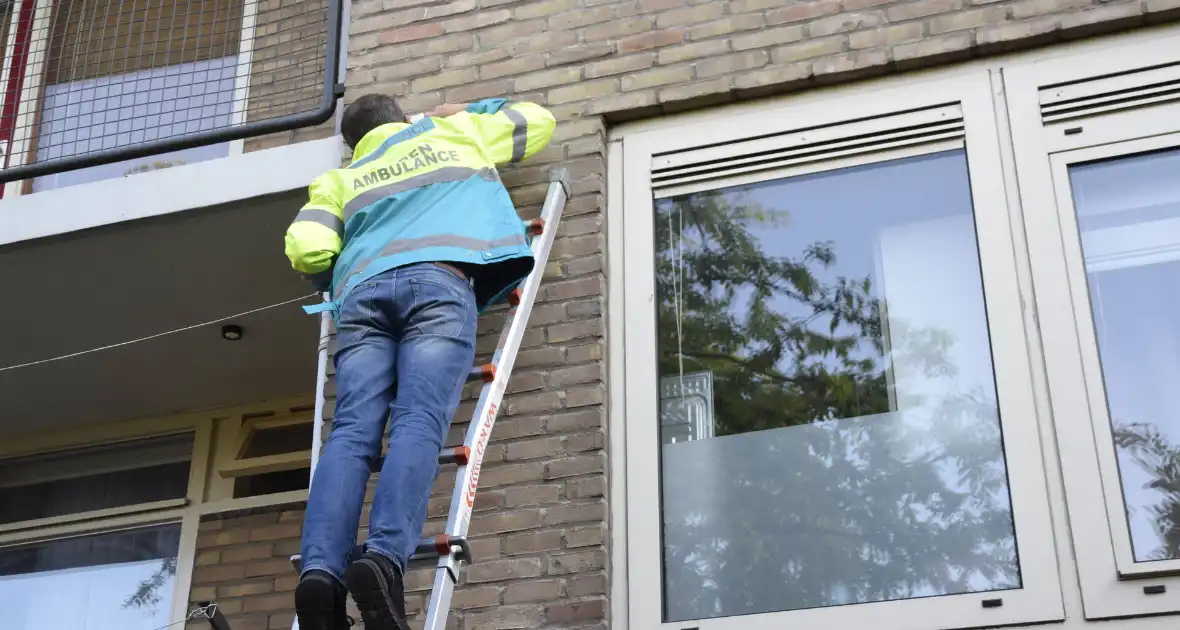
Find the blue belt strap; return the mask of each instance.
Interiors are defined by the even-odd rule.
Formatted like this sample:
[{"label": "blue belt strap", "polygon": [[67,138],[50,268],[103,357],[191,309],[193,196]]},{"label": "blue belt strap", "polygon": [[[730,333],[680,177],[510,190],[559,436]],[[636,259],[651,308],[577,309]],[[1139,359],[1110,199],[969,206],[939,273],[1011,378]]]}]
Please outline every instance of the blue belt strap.
[{"label": "blue belt strap", "polygon": [[305,312],[310,315],[318,314],[331,311],[334,315],[338,312],[339,306],[336,301],[328,301],[317,304],[304,306],[302,307]]}]

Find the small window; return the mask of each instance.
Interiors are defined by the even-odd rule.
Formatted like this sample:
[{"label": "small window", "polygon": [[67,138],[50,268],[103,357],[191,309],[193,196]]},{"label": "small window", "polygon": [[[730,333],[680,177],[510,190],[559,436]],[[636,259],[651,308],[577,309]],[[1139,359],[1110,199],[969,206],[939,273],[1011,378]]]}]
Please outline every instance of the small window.
[{"label": "small window", "polygon": [[307,489],[310,475],[310,451],[313,421],[310,408],[299,408],[279,413],[269,412],[244,416],[233,461],[223,464],[220,468],[222,476],[233,478],[233,498],[240,498]]},{"label": "small window", "polygon": [[5,630],[39,630],[43,628],[69,628],[97,630],[153,630],[169,625],[175,581],[181,526],[176,523],[165,525],[63,539],[0,549],[0,607],[4,612]]},{"label": "small window", "polygon": [[0,460],[0,525],[113,508],[186,498],[193,445],[193,434],[186,433]]}]

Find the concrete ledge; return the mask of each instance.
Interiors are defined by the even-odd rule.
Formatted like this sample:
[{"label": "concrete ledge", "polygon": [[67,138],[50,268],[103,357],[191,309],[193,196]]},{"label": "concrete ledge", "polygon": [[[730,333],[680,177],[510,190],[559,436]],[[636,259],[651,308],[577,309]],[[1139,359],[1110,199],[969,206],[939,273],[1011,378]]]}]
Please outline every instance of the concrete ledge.
[{"label": "concrete ledge", "polygon": [[187,165],[0,200],[0,245],[4,245],[118,223],[210,206],[305,187],[320,173],[341,166],[342,144],[337,136]]}]

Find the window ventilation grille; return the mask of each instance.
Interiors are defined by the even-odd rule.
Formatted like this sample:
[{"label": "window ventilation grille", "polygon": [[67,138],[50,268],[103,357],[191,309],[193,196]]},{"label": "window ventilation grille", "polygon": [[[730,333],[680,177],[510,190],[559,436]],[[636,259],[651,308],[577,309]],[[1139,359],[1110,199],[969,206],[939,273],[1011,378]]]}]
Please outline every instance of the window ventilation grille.
[{"label": "window ventilation grille", "polygon": [[1115,75],[1040,88],[1039,99],[1042,119],[1045,124],[1050,124],[1168,102],[1180,101],[1180,63]]},{"label": "window ventilation grille", "polygon": [[801,164],[848,158],[859,155],[960,138],[965,134],[962,113],[958,105],[939,107],[781,134],[653,157],[652,182],[654,188],[664,188],[782,168]]}]

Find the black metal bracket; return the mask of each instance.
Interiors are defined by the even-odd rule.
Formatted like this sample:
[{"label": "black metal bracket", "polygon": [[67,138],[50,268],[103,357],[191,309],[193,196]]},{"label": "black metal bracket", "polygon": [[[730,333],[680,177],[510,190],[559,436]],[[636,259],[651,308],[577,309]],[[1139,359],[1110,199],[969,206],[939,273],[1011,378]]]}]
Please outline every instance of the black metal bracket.
[{"label": "black metal bracket", "polygon": [[317,110],[189,134],[42,162],[0,169],[0,184],[160,154],[314,126],[327,121],[335,114],[337,101],[344,93],[344,86],[339,82],[339,73],[342,25],[343,0],[329,0],[327,25],[328,35],[326,46],[323,96]]},{"label": "black metal bracket", "polygon": [[225,618],[216,602],[197,602],[198,609],[203,609],[204,614],[210,625],[212,630],[232,630],[227,619]]}]

